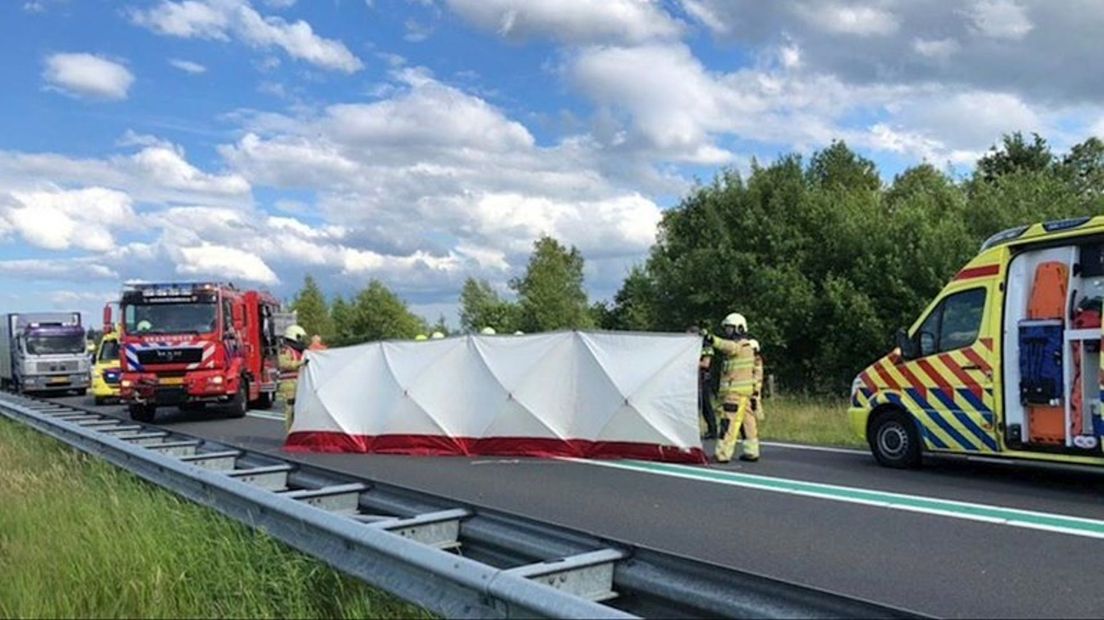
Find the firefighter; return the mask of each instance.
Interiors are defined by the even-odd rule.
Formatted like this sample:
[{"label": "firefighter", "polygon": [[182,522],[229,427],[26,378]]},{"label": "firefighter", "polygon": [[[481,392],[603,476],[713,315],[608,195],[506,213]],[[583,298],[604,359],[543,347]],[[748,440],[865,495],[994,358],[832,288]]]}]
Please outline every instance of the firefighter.
[{"label": "firefighter", "polygon": [[705,339],[724,359],[719,395],[721,406],[719,413],[729,422],[716,446],[715,455],[720,463],[729,462],[735,453],[741,429],[743,433],[741,460],[753,462],[759,460],[758,418],[761,408],[759,404],[762,384],[762,364],[758,342],[749,336],[746,319],[738,313],[731,313],[722,322],[723,338],[706,333]]},{"label": "firefighter", "polygon": [[[714,353],[712,345],[703,340],[698,369],[698,382],[699,428],[702,439],[717,439],[716,417],[713,408],[711,378],[710,372]],[[704,331],[695,325],[687,329],[687,333],[704,336]]]},{"label": "firefighter", "polygon": [[311,338],[311,342],[309,346],[307,350],[316,351],[326,350],[328,347],[323,343],[320,335],[314,334]]},{"label": "firefighter", "polygon": [[287,327],[284,334],[284,345],[279,356],[279,393],[285,404],[285,431],[290,430],[294,417],[294,407],[299,369],[304,364],[303,357],[305,348],[306,332],[302,327],[294,324]]}]

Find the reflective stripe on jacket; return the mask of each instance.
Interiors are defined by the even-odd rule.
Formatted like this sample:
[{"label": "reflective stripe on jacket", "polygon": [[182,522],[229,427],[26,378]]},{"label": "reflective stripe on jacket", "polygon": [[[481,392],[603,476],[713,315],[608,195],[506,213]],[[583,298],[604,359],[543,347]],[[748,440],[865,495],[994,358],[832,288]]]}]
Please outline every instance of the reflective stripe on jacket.
[{"label": "reflective stripe on jacket", "polygon": [[759,354],[759,343],[753,339],[740,340],[736,341],[716,338],[713,344],[714,349],[725,356],[720,388],[720,394],[725,395],[751,396],[760,393],[762,385],[762,363]]}]

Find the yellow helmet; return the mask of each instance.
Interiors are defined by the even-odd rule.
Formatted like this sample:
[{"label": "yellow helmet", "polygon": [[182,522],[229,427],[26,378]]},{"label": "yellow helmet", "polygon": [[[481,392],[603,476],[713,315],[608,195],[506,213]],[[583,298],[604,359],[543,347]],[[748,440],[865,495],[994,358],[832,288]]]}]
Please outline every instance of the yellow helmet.
[{"label": "yellow helmet", "polygon": [[415,337],[414,341],[424,341],[428,339],[428,337],[424,334],[419,334]]},{"label": "yellow helmet", "polygon": [[430,338],[434,340],[440,339],[444,339],[445,335],[441,332],[440,331],[436,331],[431,334]]},{"label": "yellow helmet", "polygon": [[741,333],[746,333],[748,330],[747,320],[742,314],[736,313],[728,314],[722,322],[722,327],[733,326],[736,332]]},{"label": "yellow helmet", "polygon": [[146,320],[143,320],[138,322],[136,326],[136,330],[141,332],[144,331],[148,331],[152,329],[152,325],[150,321]]},{"label": "yellow helmet", "polygon": [[307,336],[305,329],[296,324],[288,326],[285,330],[284,335],[285,339],[300,343],[304,342]]},{"label": "yellow helmet", "polygon": [[516,331],[515,331],[513,335],[517,336],[524,335],[524,332],[520,330]]},{"label": "yellow helmet", "polygon": [[485,335],[495,335],[496,331],[491,327],[488,326],[481,329],[480,334]]}]

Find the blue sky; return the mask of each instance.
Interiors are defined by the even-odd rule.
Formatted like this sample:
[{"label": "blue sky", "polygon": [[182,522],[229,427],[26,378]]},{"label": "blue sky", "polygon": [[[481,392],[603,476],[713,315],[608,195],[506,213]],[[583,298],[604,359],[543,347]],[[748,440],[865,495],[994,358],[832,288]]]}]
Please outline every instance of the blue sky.
[{"label": "blue sky", "polygon": [[593,298],[608,298],[653,241],[658,218],[698,179],[795,151],[806,155],[840,138],[878,163],[886,180],[907,166],[926,160],[960,174],[1005,131],[1039,131],[1059,150],[1104,131],[1104,85],[1095,73],[1104,4],[1084,0],[1054,4],[1032,0],[839,0],[760,2],[742,0],[15,0],[0,6],[0,36],[5,42],[0,78],[0,298],[10,309],[77,308],[92,313],[128,279],[228,279],[288,296],[312,272],[330,294],[353,291],[379,277],[431,320],[442,313],[454,321],[456,296],[466,276],[484,277],[500,288],[523,267],[532,240],[544,232],[579,247],[588,259],[588,284]]}]

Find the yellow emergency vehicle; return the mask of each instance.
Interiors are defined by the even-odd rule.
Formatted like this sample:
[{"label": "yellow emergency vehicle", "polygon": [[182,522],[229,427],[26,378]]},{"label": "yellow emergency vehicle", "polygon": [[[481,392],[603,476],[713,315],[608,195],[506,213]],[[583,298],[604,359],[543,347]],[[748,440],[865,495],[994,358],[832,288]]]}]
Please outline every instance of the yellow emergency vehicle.
[{"label": "yellow emergency vehicle", "polygon": [[104,334],[96,353],[92,370],[91,387],[96,405],[101,405],[111,401],[118,401],[120,394],[120,346],[117,329]]},{"label": "yellow emergency vehicle", "polygon": [[866,439],[876,459],[885,467],[918,467],[924,452],[976,455],[1104,466],[1104,420],[1101,416],[1101,308],[1104,297],[1104,217],[1087,217],[1022,226],[997,233],[983,244],[980,254],[962,268],[908,330],[898,330],[896,349],[864,370],[853,382],[849,414],[853,430]]}]

